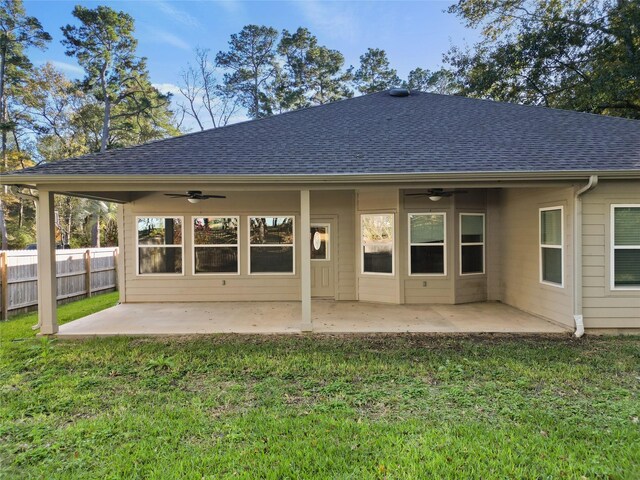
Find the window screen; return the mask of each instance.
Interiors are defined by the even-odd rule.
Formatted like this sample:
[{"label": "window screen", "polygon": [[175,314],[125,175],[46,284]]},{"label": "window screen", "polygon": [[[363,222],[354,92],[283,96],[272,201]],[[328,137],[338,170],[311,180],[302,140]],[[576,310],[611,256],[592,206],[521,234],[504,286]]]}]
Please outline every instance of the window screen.
[{"label": "window screen", "polygon": [[410,274],[415,275],[445,275],[445,213],[430,213],[426,214],[409,214]]},{"label": "window screen", "polygon": [[540,261],[541,281],[559,286],[563,286],[563,249],[562,245],[563,233],[563,211],[562,207],[555,207],[540,210]]},{"label": "window screen", "polygon": [[636,288],[640,287],[640,205],[635,205],[631,206],[613,206],[613,286],[620,288]]},{"label": "window screen", "polygon": [[249,263],[250,273],[294,273],[294,217],[249,217],[249,238],[250,258]]},{"label": "window screen", "polygon": [[394,229],[394,218],[393,214],[369,214],[361,216],[361,237],[362,259],[362,273],[393,274],[393,255],[394,245],[393,241]]},{"label": "window screen", "polygon": [[182,219],[178,217],[138,217],[137,222],[138,273],[142,275],[147,274],[182,274]]},{"label": "window screen", "polygon": [[194,256],[194,274],[239,273],[239,257],[238,253],[239,223],[238,217],[195,217],[193,221]]},{"label": "window screen", "polygon": [[485,214],[460,214],[460,256],[461,274],[480,274],[484,273],[485,239]]}]

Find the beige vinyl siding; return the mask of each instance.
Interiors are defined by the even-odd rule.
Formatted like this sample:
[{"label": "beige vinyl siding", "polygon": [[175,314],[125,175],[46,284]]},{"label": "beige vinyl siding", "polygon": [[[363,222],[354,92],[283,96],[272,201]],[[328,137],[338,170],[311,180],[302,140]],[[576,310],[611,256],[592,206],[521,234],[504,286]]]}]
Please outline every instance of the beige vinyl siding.
[{"label": "beige vinyl siding", "polygon": [[[399,265],[400,257],[398,248],[399,244],[399,232],[401,228],[399,220],[399,190],[395,188],[374,188],[370,189],[360,189],[356,191],[356,204],[357,212],[355,226],[355,242],[358,300],[385,303],[400,303],[399,272]],[[374,214],[376,213],[389,213],[394,215],[394,271],[393,275],[362,274],[361,231],[360,214]]]},{"label": "beige vinyl siding", "polygon": [[[573,188],[509,188],[500,191],[500,236],[502,301],[524,311],[545,317],[569,327],[573,327],[573,285],[572,281],[573,255],[572,242]],[[564,288],[540,283],[539,208],[563,206],[563,227],[564,239],[563,272]]]},{"label": "beige vinyl siding", "polygon": [[[285,192],[225,192],[227,199],[211,199],[193,205],[182,199],[170,199],[161,194],[152,194],[126,205],[124,219],[126,302],[173,302],[274,300],[293,301],[300,299],[299,256],[299,242],[301,238],[299,215],[300,195],[297,191]],[[183,262],[183,275],[152,276],[136,275],[136,216],[172,215],[184,217],[183,235],[184,239]],[[239,250],[240,274],[218,275],[194,275],[192,270],[193,244],[191,224],[192,216],[203,216],[232,215],[240,217]],[[295,275],[285,274],[249,275],[248,238],[248,217],[257,215],[272,216],[295,216]]]},{"label": "beige vinyl siding", "polygon": [[588,192],[582,197],[583,207],[583,250],[582,254],[583,274],[583,313],[585,328],[592,329],[640,328],[640,290],[616,290],[611,288],[611,205],[620,204],[640,204],[640,181],[601,181],[593,190]]}]

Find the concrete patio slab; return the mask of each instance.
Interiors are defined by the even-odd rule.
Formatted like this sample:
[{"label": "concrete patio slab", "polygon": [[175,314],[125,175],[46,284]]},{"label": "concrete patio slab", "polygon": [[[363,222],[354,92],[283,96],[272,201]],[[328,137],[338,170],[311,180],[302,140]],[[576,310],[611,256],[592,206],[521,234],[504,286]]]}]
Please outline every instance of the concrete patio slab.
[{"label": "concrete patio slab", "polygon": [[[223,333],[266,334],[300,333],[301,311],[300,302],[213,302],[209,303],[162,303],[122,304],[60,326],[58,337],[73,337],[125,335],[179,335]],[[412,332],[435,333],[568,333],[569,329],[503,304],[491,302],[456,305],[392,305],[355,302],[335,302],[331,300],[314,300],[312,305],[313,331],[317,333],[401,333]]]}]

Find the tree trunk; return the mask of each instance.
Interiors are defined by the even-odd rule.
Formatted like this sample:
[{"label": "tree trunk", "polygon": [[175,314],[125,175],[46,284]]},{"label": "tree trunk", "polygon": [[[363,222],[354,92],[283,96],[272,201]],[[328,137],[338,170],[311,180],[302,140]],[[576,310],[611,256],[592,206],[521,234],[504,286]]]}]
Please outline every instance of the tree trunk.
[{"label": "tree trunk", "polygon": [[0,229],[1,245],[0,250],[8,250],[8,239],[7,234],[6,223],[4,213],[4,204],[0,196]]},{"label": "tree trunk", "polygon": [[96,212],[95,217],[95,221],[92,226],[91,231],[91,246],[96,248],[100,248],[100,214]]},{"label": "tree trunk", "polygon": [[[7,53],[7,47],[6,42],[2,42],[3,47],[0,53],[0,127],[2,127],[2,146],[1,146],[3,171],[8,170],[8,163],[6,147],[7,139],[6,131],[7,115],[7,104],[5,92],[6,59]],[[7,192],[6,185],[3,191]]]},{"label": "tree trunk", "polygon": [[106,151],[108,143],[109,133],[110,115],[111,103],[108,97],[105,100],[105,110],[103,122],[101,145],[100,151],[102,152]]},{"label": "tree trunk", "polygon": [[105,107],[103,122],[101,145],[100,151],[102,152],[106,151],[108,143],[109,136],[110,120],[111,100],[108,93],[106,74],[108,66],[105,62],[102,67],[100,73],[100,79],[102,91],[104,97]]}]

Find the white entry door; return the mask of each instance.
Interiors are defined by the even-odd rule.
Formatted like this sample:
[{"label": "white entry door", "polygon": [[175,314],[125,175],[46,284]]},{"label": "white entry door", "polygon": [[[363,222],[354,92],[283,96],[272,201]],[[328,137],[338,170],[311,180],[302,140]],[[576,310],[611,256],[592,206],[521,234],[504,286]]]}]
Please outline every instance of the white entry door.
[{"label": "white entry door", "polygon": [[311,253],[311,293],[312,297],[335,297],[335,286],[334,269],[336,254],[334,247],[335,223],[333,219],[322,219],[312,218],[310,231]]}]

